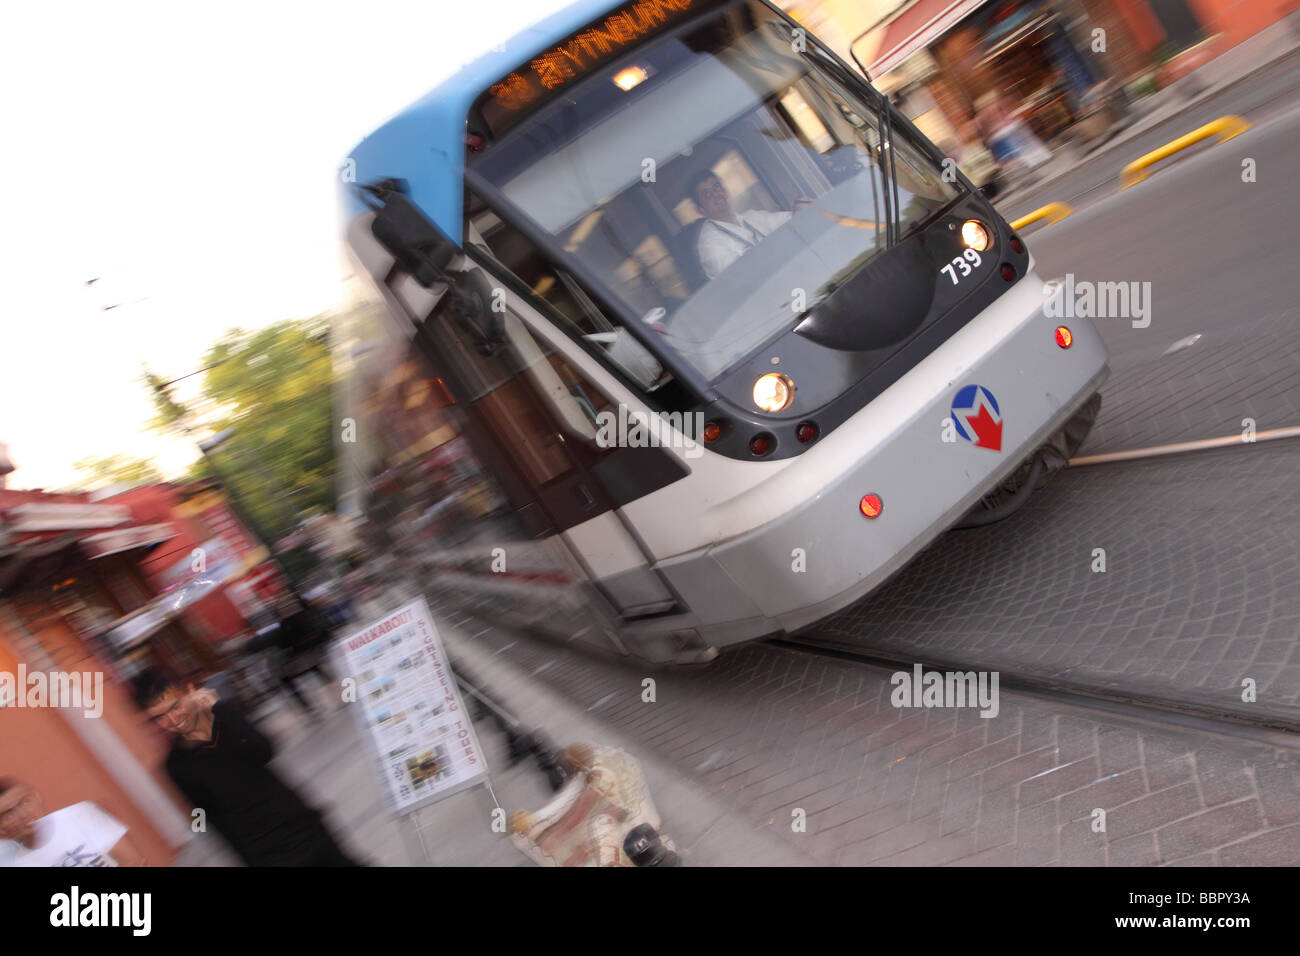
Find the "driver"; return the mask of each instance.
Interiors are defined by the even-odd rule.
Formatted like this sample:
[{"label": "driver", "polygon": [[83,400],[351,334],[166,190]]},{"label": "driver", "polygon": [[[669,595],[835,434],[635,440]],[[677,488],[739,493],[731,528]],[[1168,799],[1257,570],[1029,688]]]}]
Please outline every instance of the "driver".
[{"label": "driver", "polygon": [[[711,170],[705,169],[690,182],[690,196],[706,221],[700,230],[697,242],[697,253],[702,268],[709,280],[714,278],[761,241],[789,220],[794,213],[787,211],[777,212],[750,210],[738,213],[733,208],[730,197],[720,178]],[[796,204],[796,211],[812,201],[801,198]]]}]

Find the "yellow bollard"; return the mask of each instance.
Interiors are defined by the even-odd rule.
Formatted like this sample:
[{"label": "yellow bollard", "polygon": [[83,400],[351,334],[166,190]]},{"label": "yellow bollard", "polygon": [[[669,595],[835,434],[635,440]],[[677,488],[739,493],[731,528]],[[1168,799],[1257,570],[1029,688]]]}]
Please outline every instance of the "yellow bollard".
[{"label": "yellow bollard", "polygon": [[1010,225],[1013,230],[1018,231],[1028,225],[1043,219],[1047,219],[1049,225],[1065,218],[1073,212],[1073,208],[1064,202],[1053,202],[1039,208],[1011,222]]},{"label": "yellow bollard", "polygon": [[1125,166],[1121,173],[1121,189],[1125,189],[1146,178],[1148,168],[1179,151],[1208,138],[1218,136],[1220,144],[1250,129],[1251,124],[1239,116],[1233,115],[1225,115],[1146,154]]}]

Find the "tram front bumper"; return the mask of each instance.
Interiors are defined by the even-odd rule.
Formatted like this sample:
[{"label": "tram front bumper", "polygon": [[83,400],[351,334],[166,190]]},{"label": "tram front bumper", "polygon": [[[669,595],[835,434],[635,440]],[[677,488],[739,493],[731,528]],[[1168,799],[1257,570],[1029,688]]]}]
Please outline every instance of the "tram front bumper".
[{"label": "tram front bumper", "polygon": [[[854,464],[781,518],[681,561],[659,565],[678,589],[696,592],[688,600],[700,622],[700,633],[714,644],[726,644],[777,631],[793,631],[837,611],[879,585],[953,524],[1045,444],[1095,393],[1109,374],[1104,346],[1089,319],[1070,319],[1070,348],[1058,346],[1055,331],[1060,322],[1044,313],[1038,293],[1043,285],[1031,271],[1018,286],[948,340],[899,382],[914,376],[907,388],[928,380],[928,392],[912,417],[872,444]],[[853,442],[854,422],[871,420],[874,402],[822,440]],[[793,488],[819,486],[801,479],[802,460],[779,477]],[[883,508],[869,519],[860,507],[867,494],[878,496]],[[700,594],[701,581],[710,581],[711,597]],[[747,608],[744,624],[737,620],[736,607]],[[729,585],[738,599],[727,609]]]}]

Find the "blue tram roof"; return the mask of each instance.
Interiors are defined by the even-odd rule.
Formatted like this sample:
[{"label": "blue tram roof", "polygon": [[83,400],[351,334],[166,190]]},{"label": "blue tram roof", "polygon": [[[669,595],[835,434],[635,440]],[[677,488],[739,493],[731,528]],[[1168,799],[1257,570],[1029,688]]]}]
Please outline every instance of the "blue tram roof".
[{"label": "blue tram roof", "polygon": [[[453,240],[461,242],[465,137],[465,126],[470,106],[484,90],[533,57],[620,5],[621,0],[578,0],[505,41],[504,52],[492,51],[474,60],[372,133],[352,150],[348,158],[354,161],[356,183],[368,183],[389,177],[407,181],[412,201]],[[365,209],[351,184],[345,186],[345,211],[349,219]]]}]

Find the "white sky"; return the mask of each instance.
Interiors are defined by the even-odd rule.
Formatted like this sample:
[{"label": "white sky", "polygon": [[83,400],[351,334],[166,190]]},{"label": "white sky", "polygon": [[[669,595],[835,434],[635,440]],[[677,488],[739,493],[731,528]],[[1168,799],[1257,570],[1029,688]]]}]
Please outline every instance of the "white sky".
[{"label": "white sky", "polygon": [[364,3],[235,0],[201,9],[185,3],[101,2],[6,5],[0,44],[0,173],[6,186],[0,200],[0,434],[17,466],[8,486],[53,488],[77,483],[74,460],[118,454],[152,458],[168,474],[177,473],[198,455],[192,445],[145,431],[152,409],[139,377],[142,362],[168,379],[196,370],[207,347],[234,325],[255,329],[280,319],[310,316],[332,307],[340,297],[336,172],[353,144],[481,51],[567,4],[567,0],[368,0]]}]

